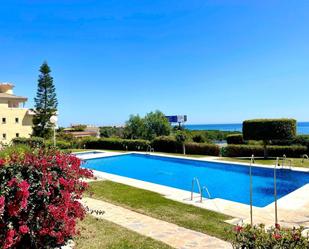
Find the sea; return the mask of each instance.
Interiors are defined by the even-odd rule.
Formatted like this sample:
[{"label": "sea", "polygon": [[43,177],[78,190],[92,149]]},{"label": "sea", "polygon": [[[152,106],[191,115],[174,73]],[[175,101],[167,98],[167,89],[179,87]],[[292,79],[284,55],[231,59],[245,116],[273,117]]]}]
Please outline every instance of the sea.
[{"label": "sea", "polygon": [[[242,124],[240,123],[237,123],[233,124],[189,124],[185,125],[186,128],[190,130],[210,130],[229,131],[237,131],[241,132],[242,130]],[[304,135],[309,134],[309,122],[298,122],[297,125],[297,134]]]}]

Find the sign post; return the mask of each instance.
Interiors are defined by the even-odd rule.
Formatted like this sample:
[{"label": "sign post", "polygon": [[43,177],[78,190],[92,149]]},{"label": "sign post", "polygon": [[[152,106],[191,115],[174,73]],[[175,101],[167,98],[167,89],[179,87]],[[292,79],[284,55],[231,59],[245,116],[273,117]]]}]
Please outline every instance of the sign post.
[{"label": "sign post", "polygon": [[170,123],[178,123],[180,128],[181,126],[181,124],[185,123],[187,120],[187,115],[174,115],[170,116],[166,116],[166,117]]}]

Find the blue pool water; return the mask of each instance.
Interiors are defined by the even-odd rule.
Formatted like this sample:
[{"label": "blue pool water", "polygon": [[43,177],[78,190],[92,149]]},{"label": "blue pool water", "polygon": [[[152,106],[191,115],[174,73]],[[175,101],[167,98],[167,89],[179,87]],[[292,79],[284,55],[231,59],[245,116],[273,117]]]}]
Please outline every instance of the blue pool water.
[{"label": "blue pool water", "polygon": [[[124,155],[87,160],[84,166],[91,169],[154,183],[190,191],[192,179],[198,177],[202,186],[207,186],[213,198],[220,198],[246,204],[249,204],[249,167],[238,165],[182,159],[136,154]],[[272,169],[257,167],[252,167],[253,177],[253,205],[259,207],[264,207],[274,201],[273,192],[274,192],[273,173]],[[301,187],[309,182],[309,173],[287,170],[289,169],[277,169],[277,184],[278,198],[282,197]]]}]

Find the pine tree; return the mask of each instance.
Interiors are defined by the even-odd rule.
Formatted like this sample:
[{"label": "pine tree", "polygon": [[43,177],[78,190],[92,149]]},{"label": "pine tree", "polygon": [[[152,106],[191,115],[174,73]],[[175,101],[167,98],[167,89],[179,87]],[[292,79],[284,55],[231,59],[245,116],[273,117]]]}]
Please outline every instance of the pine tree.
[{"label": "pine tree", "polygon": [[53,81],[53,79],[50,74],[51,70],[45,61],[40,68],[40,73],[38,81],[38,88],[35,100],[35,114],[33,121],[33,135],[38,137],[49,138],[52,133],[52,125],[50,121],[51,116],[56,115],[58,103],[56,95],[56,90]]}]

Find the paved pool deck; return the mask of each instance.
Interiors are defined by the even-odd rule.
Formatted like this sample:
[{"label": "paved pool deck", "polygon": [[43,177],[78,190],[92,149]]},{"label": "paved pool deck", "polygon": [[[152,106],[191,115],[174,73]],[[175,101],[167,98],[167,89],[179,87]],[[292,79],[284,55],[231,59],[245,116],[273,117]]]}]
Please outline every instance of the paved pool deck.
[{"label": "paved pool deck", "polygon": [[[201,204],[199,195],[195,193],[193,200],[191,200],[191,192],[147,182],[98,171],[94,171],[94,175],[99,179],[104,179],[155,192],[159,193],[167,198],[191,205],[211,210],[235,217],[227,222],[234,224],[241,222],[250,223],[250,209],[249,205],[217,198],[213,199],[208,199],[204,198]],[[283,197],[278,200],[278,213],[279,223],[283,226],[289,227],[300,226],[309,227],[309,184],[308,184]],[[255,224],[263,223],[267,226],[271,226],[275,224],[274,203],[262,208],[253,207],[253,219]],[[250,164],[244,163],[238,163],[219,160],[214,157],[192,158],[154,153],[147,153],[154,156],[161,156],[175,158],[180,158],[193,160],[214,162],[221,163],[235,164],[239,165],[250,166]],[[83,159],[87,159],[114,156],[135,153],[145,154],[145,153],[135,152],[124,153],[108,152],[102,154],[84,155],[79,157]],[[292,167],[291,170],[309,172],[309,169]],[[273,168],[273,166],[253,164],[255,166],[269,168]]]},{"label": "paved pool deck", "polygon": [[150,237],[178,249],[203,249],[207,248],[226,249],[232,249],[231,244],[227,242],[205,234],[181,227],[177,225],[156,219],[130,210],[102,201],[89,198],[83,198],[82,203],[91,209],[104,211],[104,214],[97,214],[93,213],[92,215],[98,218],[107,220],[145,236]]}]

